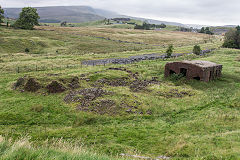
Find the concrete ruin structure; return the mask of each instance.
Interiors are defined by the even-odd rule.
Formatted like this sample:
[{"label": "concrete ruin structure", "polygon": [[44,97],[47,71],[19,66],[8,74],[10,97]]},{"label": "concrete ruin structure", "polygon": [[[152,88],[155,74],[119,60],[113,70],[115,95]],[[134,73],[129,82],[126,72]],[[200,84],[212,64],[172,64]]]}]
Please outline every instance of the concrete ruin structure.
[{"label": "concrete ruin structure", "polygon": [[181,74],[187,78],[188,79],[194,79],[202,81],[208,82],[215,79],[219,77],[221,77],[222,69],[223,66],[212,62],[206,61],[194,60],[192,61],[185,61],[177,62],[167,63],[165,67],[165,77],[167,77],[173,74]]}]

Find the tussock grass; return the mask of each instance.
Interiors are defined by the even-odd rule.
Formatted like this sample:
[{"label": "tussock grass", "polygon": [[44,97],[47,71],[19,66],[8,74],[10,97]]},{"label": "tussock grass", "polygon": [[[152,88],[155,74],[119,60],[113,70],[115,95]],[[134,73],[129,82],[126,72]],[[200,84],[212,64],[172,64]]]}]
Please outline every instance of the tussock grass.
[{"label": "tussock grass", "polygon": [[38,160],[42,159],[47,160],[53,160],[51,159],[60,160],[64,159],[73,160],[81,159],[90,160],[109,160],[120,159],[124,160],[121,158],[117,158],[96,154],[87,151],[80,146],[71,144],[69,142],[65,142],[62,140],[56,140],[50,146],[46,140],[45,143],[42,147],[34,147],[34,146],[27,138],[21,139],[17,141],[14,142],[10,140],[6,140],[2,137],[0,137],[0,159],[3,160],[21,159],[24,160],[32,160],[30,159]]}]

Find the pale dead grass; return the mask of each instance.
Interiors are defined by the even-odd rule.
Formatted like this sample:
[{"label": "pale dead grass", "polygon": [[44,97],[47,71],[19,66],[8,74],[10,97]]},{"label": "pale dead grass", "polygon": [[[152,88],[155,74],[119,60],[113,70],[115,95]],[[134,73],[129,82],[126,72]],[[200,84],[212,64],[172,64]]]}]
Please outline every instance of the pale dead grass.
[{"label": "pale dead grass", "polygon": [[36,27],[37,29],[52,30],[53,30],[57,32],[73,34],[80,35],[109,38],[114,40],[118,40],[134,42],[138,42],[155,45],[160,45],[158,44],[165,45],[169,44],[180,45],[188,45],[194,43],[204,43],[204,40],[208,40],[214,37],[205,34],[193,33],[189,32],[167,31],[142,30],[126,29],[108,28],[78,27],[59,27],[39,26],[41,27]]}]

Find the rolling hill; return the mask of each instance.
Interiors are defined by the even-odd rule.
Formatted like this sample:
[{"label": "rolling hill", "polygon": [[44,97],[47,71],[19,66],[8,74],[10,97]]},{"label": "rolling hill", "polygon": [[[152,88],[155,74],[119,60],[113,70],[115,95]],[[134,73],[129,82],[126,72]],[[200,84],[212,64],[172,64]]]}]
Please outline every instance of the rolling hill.
[{"label": "rolling hill", "polygon": [[[152,23],[159,24],[164,23],[168,25],[183,26],[183,24],[174,22],[169,22],[150,19],[135,17],[128,16],[126,15],[122,15],[111,11],[100,9],[93,8],[88,6],[52,6],[50,7],[36,7],[40,16],[41,17],[40,22],[49,23],[58,23],[64,21],[66,21],[70,23],[77,23],[93,21],[101,20],[105,18],[112,18],[121,17],[130,18],[143,21],[149,21],[147,22]],[[21,8],[5,8],[5,17],[14,18],[16,19],[21,11]]]},{"label": "rolling hill", "polygon": [[[55,6],[53,7],[36,7],[40,16],[41,17],[40,22],[57,23],[62,21],[66,21],[72,23],[78,23],[90,21],[95,21],[100,20],[106,18],[97,14],[93,8],[85,6],[66,6],[68,7],[62,6]],[[5,16],[11,18],[18,18],[19,13],[21,12],[21,8],[6,8],[5,11]]]}]

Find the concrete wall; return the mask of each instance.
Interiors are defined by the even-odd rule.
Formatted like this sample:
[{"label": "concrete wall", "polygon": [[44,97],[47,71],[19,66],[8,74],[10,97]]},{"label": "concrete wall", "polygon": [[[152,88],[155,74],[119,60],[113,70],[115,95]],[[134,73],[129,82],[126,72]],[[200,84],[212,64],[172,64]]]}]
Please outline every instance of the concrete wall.
[{"label": "concrete wall", "polygon": [[202,68],[196,65],[179,62],[173,62],[175,63],[170,63],[166,64],[165,69],[165,77],[167,77],[171,75],[172,73],[181,74],[185,74],[185,69],[186,71],[186,75],[185,75],[187,79],[197,79],[202,81],[209,82],[209,81],[221,76],[222,65],[221,67],[221,65],[213,67],[206,68]]}]

